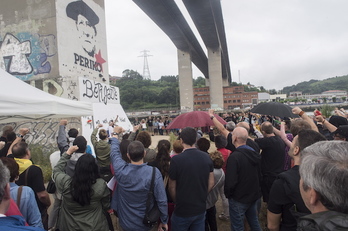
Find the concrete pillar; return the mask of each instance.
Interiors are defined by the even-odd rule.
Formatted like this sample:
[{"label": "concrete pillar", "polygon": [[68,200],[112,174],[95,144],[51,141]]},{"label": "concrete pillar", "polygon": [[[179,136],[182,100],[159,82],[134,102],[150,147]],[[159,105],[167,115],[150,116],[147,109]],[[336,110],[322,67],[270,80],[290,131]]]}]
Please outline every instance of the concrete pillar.
[{"label": "concrete pillar", "polygon": [[178,71],[179,75],[180,107],[182,112],[188,112],[193,111],[194,107],[193,108],[194,105],[193,100],[194,102],[193,93],[193,87],[192,68],[191,57],[189,53],[178,49]]},{"label": "concrete pillar", "polygon": [[228,78],[224,78],[222,79],[223,83],[223,87],[228,87],[229,85]]},{"label": "concrete pillar", "polygon": [[211,108],[224,108],[223,95],[223,86],[222,73],[221,56],[221,52],[220,48],[214,48],[216,49],[208,48],[207,47],[208,53],[208,63],[210,90],[210,100]]}]

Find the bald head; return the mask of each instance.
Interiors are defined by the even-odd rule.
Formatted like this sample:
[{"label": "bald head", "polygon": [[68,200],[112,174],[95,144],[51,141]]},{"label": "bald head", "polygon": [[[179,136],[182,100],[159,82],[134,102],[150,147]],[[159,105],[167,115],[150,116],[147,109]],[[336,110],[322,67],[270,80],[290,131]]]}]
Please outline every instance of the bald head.
[{"label": "bald head", "polygon": [[249,123],[245,122],[239,122],[237,125],[237,127],[242,127],[246,129],[248,133],[250,129]]},{"label": "bald head", "polygon": [[243,145],[245,145],[248,138],[248,131],[243,127],[236,127],[232,133],[232,142],[235,146],[236,147]]},{"label": "bald head", "polygon": [[266,134],[273,134],[273,125],[269,122],[265,122],[261,124],[261,131]]}]

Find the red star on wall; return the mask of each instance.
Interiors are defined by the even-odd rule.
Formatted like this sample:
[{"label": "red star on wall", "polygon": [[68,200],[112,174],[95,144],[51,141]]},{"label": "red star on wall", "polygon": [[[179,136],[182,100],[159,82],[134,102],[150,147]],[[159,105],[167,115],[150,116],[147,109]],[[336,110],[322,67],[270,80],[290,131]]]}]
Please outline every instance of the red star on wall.
[{"label": "red star on wall", "polygon": [[106,62],[107,61],[103,59],[101,53],[100,49],[99,51],[96,55],[95,53],[96,62],[95,65],[98,66],[96,65],[100,65],[101,69],[102,73],[103,72],[103,68],[102,64]]}]

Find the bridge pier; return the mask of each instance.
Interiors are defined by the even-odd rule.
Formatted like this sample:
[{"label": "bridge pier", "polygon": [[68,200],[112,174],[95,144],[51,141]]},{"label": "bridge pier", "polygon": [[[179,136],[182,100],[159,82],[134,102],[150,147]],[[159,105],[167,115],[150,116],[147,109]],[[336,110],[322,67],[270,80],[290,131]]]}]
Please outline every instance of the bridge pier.
[{"label": "bridge pier", "polygon": [[208,68],[209,78],[210,98],[210,102],[211,108],[222,108],[224,107],[223,96],[223,82],[222,75],[221,54],[221,49],[219,48],[211,48],[207,47],[208,53]]},{"label": "bridge pier", "polygon": [[188,112],[193,111],[194,107],[193,87],[192,66],[190,53],[177,49],[178,55],[178,71],[179,75],[180,107],[182,112]]}]

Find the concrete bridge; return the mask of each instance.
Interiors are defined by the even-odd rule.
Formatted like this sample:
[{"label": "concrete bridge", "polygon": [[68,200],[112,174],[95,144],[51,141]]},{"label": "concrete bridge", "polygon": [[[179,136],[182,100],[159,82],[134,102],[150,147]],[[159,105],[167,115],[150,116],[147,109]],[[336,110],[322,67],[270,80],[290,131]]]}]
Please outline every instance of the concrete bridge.
[{"label": "concrete bridge", "polygon": [[207,49],[208,57],[206,55],[183,15],[174,0],[133,0],[168,36],[172,41],[178,50],[178,59],[179,81],[181,110],[186,111],[193,111],[192,63],[193,62],[206,78],[206,82],[210,87],[210,103],[212,107],[223,108],[223,86],[228,86],[231,81],[231,74],[224,25],[220,0],[182,0],[189,13]]}]

